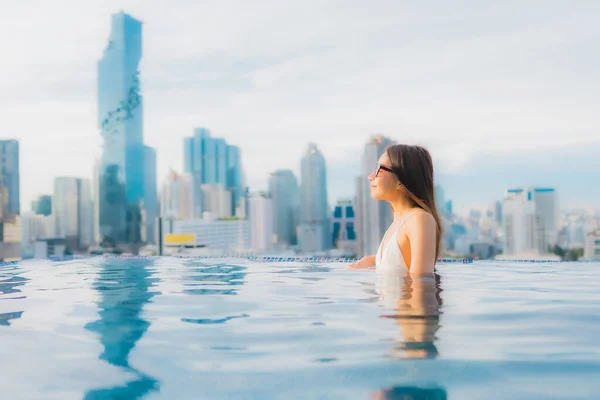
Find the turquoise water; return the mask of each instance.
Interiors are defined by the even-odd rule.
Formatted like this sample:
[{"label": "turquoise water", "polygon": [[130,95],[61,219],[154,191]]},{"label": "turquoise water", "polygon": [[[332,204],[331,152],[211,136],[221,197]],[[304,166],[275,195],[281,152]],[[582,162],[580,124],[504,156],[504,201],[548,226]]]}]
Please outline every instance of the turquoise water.
[{"label": "turquoise water", "polygon": [[438,264],[438,280],[407,282],[396,276],[379,276],[372,271],[349,271],[339,262],[323,263],[297,262],[273,263],[234,259],[94,259],[64,262],[33,261],[0,267],[0,399],[457,399],[597,399],[600,385],[600,263],[506,263]]}]

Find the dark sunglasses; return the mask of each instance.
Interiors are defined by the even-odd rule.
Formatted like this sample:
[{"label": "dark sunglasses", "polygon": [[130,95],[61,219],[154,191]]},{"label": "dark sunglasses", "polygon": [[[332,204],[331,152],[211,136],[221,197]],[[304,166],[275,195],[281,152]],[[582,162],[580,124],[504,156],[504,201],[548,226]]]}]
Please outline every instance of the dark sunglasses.
[{"label": "dark sunglasses", "polygon": [[376,178],[379,174],[380,170],[383,170],[388,172],[393,173],[393,171],[391,168],[378,164],[377,163],[377,167],[375,171],[375,176]]}]

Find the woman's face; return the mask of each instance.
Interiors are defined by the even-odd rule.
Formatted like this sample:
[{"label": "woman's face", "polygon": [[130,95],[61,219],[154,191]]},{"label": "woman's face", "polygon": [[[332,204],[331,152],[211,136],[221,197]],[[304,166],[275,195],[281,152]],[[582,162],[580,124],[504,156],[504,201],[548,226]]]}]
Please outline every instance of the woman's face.
[{"label": "woman's face", "polygon": [[371,196],[377,200],[390,200],[398,195],[398,187],[399,181],[393,172],[391,172],[391,164],[387,153],[384,153],[379,159],[378,163],[375,167],[375,169],[368,177],[370,184]]}]

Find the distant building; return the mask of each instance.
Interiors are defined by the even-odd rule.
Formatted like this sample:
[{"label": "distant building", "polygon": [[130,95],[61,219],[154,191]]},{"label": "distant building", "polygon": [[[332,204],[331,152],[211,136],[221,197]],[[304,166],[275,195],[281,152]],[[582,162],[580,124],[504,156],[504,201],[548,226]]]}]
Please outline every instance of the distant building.
[{"label": "distant building", "polygon": [[187,173],[181,174],[171,171],[168,176],[164,181],[161,193],[160,204],[161,209],[160,213],[162,217],[186,220],[194,218],[194,182],[192,174]]},{"label": "distant building", "polygon": [[368,178],[371,173],[373,173],[377,165],[379,158],[387,148],[395,142],[388,138],[381,135],[373,135],[365,145],[361,163],[360,173],[356,180],[356,226],[358,255],[362,256],[376,253],[378,247],[381,240],[393,219],[393,215],[391,207],[386,202],[375,200],[371,197],[370,188]]},{"label": "distant building", "polygon": [[272,249],[274,244],[273,223],[272,219],[273,215],[272,209],[273,207],[273,201],[266,193],[260,192],[262,193],[256,193],[249,198],[249,209],[248,216],[250,227],[250,247],[256,251],[267,251]]},{"label": "distant building", "polygon": [[232,192],[228,190],[221,184],[204,184],[199,187],[202,194],[202,200],[204,212],[210,212],[216,214],[218,218],[227,218],[233,216],[232,209]]},{"label": "distant building", "polygon": [[[246,252],[249,247],[249,222],[246,220],[218,220],[215,214],[206,212],[202,219],[182,220],[175,220],[165,224],[164,236],[165,235],[163,243],[165,248],[164,254],[176,254],[183,251],[184,253],[192,255],[196,254],[217,255],[232,254],[240,252]],[[193,253],[199,249],[205,250],[205,253]]]},{"label": "distant building", "polygon": [[156,169],[156,152],[152,147],[144,146],[144,195],[143,200],[144,224],[143,228],[145,235],[145,243],[156,243],[156,225],[159,212]]},{"label": "distant building", "polygon": [[591,260],[600,261],[600,228],[588,233],[586,236],[584,251],[584,260]]},{"label": "distant building", "polygon": [[0,222],[0,261],[7,261],[16,260],[21,258],[21,224],[19,215],[11,214],[10,217],[6,218]]},{"label": "distant building", "polygon": [[52,209],[52,197],[49,195],[41,195],[36,198],[38,199],[33,200],[31,206],[32,212],[38,215],[48,216],[51,215]]},{"label": "distant building", "polygon": [[300,225],[298,228],[298,238],[301,250],[308,253],[315,252],[319,252],[331,248],[331,240],[327,193],[327,179],[325,158],[315,144],[311,143],[308,147],[301,160],[300,215]]},{"label": "distant building", "polygon": [[544,230],[546,244],[553,247],[557,242],[558,238],[559,224],[559,202],[557,189],[552,188],[530,187],[528,188],[520,188],[508,189],[506,193],[506,198],[515,197],[523,197],[534,204],[534,211],[537,217],[537,223],[540,228]]},{"label": "distant building", "polygon": [[0,185],[6,189],[8,198],[5,201],[6,211],[7,213],[16,215],[20,214],[20,184],[19,161],[19,142],[16,140],[0,140]]},{"label": "distant building", "polygon": [[504,236],[503,255],[507,256],[536,253],[541,254],[548,253],[548,249],[544,225],[536,212],[535,204],[530,196],[526,194],[514,194],[506,197],[503,203],[503,230]]},{"label": "distant building", "polygon": [[119,13],[112,15],[110,37],[98,65],[97,95],[98,123],[103,141],[101,158],[98,167],[98,230],[102,238],[117,243],[135,243],[141,239],[143,205],[152,202],[144,198],[144,189],[147,185],[145,174],[145,157],[146,151],[143,140],[143,100],[139,76],[139,67],[142,56],[142,22],[120,11]]},{"label": "distant building", "polygon": [[483,242],[479,242],[470,244],[469,253],[470,255],[474,255],[481,259],[490,259],[497,255],[497,250],[493,244]]},{"label": "distant building", "polygon": [[349,199],[344,199],[342,200],[338,200],[333,212],[332,227],[332,242],[334,247],[341,250],[346,255],[357,255],[355,223],[356,218],[355,213],[354,202]]},{"label": "distant building", "polygon": [[45,259],[51,257],[64,257],[67,253],[67,244],[66,239],[62,238],[46,238],[37,240],[34,245],[34,249],[33,258],[38,259]]},{"label": "distant building", "polygon": [[19,145],[17,140],[2,140],[0,143],[0,260],[13,260],[21,258],[21,226],[20,221],[19,172]]},{"label": "distant building", "polygon": [[272,201],[273,228],[277,244],[282,245],[295,245],[297,242],[297,234],[296,229],[299,222],[299,189],[296,177],[291,170],[279,170],[272,173],[269,180],[269,189]]},{"label": "distant building", "polygon": [[[184,138],[184,172],[192,174],[194,181],[194,188],[198,188],[204,185],[219,185],[230,192],[232,199],[229,205],[230,207],[229,215],[234,215],[241,202],[243,191],[241,157],[239,147],[230,145],[222,138],[213,138],[209,130],[205,128],[195,128],[194,137]],[[200,218],[203,212],[208,210],[203,203],[203,195],[201,191],[194,191],[194,218]]]},{"label": "distant building", "polygon": [[21,216],[21,236],[22,258],[30,258],[34,256],[34,247],[36,242],[41,239],[46,238],[55,237],[55,223],[53,215],[44,215],[32,213],[23,213]]},{"label": "distant building", "polygon": [[66,239],[68,248],[72,251],[85,251],[93,242],[93,205],[90,184],[89,180],[80,178],[60,177],[55,179],[53,201],[53,210],[52,215],[54,216],[56,233],[57,237]]},{"label": "distant building", "polygon": [[446,200],[445,196],[445,192],[442,186],[438,184],[439,185],[435,185],[435,197],[436,205],[437,205],[440,216],[447,218],[449,218],[449,214],[447,208]]}]

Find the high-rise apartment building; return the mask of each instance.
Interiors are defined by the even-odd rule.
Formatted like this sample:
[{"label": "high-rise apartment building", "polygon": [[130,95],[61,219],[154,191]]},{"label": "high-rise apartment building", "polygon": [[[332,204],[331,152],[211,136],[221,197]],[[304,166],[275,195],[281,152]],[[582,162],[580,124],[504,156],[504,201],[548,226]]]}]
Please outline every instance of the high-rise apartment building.
[{"label": "high-rise apartment building", "polygon": [[79,251],[84,250],[93,243],[93,206],[90,183],[87,179],[64,177],[55,178],[54,186],[53,203],[53,209],[52,214],[54,218],[55,226],[55,233],[57,237],[66,239],[68,247],[73,251]]},{"label": "high-rise apartment building", "polygon": [[559,226],[559,204],[558,193],[555,188],[530,187],[528,188],[518,188],[508,189],[506,192],[506,198],[519,197],[525,198],[528,201],[533,203],[538,228],[544,231],[544,241],[547,246],[553,246],[557,243]]},{"label": "high-rise apartment building", "polygon": [[327,188],[326,165],[324,157],[316,145],[311,143],[308,147],[301,160],[300,213],[300,224],[298,228],[298,238],[301,249],[306,252],[313,252],[322,251],[331,248],[330,222],[327,195]]},{"label": "high-rise apartment building", "polygon": [[393,213],[391,207],[385,202],[374,200],[371,196],[368,177],[376,168],[379,158],[383,153],[387,147],[395,143],[390,139],[381,135],[373,135],[365,145],[361,163],[360,175],[356,178],[357,202],[356,207],[357,221],[357,241],[358,255],[361,256],[375,254],[382,238],[393,219]]},{"label": "high-rise apartment building", "polygon": [[298,182],[294,173],[290,170],[278,170],[270,174],[269,185],[269,190],[272,202],[272,210],[273,232],[275,236],[275,240],[278,245],[295,245],[297,242],[297,234],[296,229],[298,224],[299,202],[299,191]]}]

